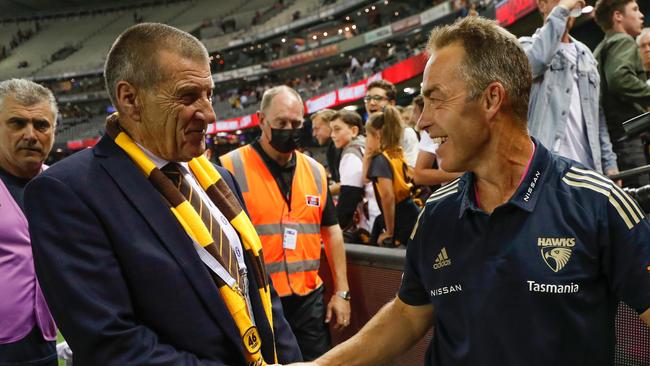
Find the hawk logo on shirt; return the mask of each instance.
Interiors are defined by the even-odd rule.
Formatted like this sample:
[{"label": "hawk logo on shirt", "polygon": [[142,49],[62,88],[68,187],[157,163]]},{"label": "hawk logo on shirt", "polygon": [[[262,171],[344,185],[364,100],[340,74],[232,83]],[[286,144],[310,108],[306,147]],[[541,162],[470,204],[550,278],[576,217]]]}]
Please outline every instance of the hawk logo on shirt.
[{"label": "hawk logo on shirt", "polygon": [[556,273],[566,266],[571,256],[573,247],[575,246],[575,238],[540,238],[538,240],[538,246],[540,250],[542,258],[548,267]]}]

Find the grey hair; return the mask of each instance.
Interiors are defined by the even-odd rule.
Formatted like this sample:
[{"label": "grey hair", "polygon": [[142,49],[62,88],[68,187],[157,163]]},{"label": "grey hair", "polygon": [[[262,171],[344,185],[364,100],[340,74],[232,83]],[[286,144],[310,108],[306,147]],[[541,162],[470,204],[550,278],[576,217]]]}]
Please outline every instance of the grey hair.
[{"label": "grey hair", "polygon": [[138,88],[149,89],[168,76],[163,73],[158,63],[159,51],[166,50],[191,60],[209,61],[208,51],[200,41],[189,33],[167,25],[158,23],[141,23],[128,28],[116,39],[107,55],[104,71],[106,89],[114,106],[118,107],[117,103],[116,88],[118,82],[126,81]]},{"label": "grey hair", "polygon": [[640,34],[636,37],[636,42],[639,47],[641,44],[641,38],[647,35],[650,36],[650,27],[647,27],[642,29]]},{"label": "grey hair", "polygon": [[478,98],[491,82],[497,81],[501,83],[505,89],[509,106],[518,120],[525,122],[527,117],[529,98],[532,81],[532,72],[526,55],[516,37],[500,26],[494,21],[477,16],[469,16],[461,19],[450,25],[434,28],[431,33],[427,48],[430,54],[444,47],[457,43],[463,46],[465,54],[458,71],[468,89],[470,101]]},{"label": "grey hair", "polygon": [[303,112],[304,114],[304,105],[301,103],[303,102],[301,97],[297,91],[285,85],[276,86],[269,89],[264,92],[261,103],[260,108],[261,112],[266,112],[270,106],[274,97],[282,92],[286,92],[294,96],[298,100],[300,101]]},{"label": "grey hair", "polygon": [[28,106],[32,106],[41,102],[45,101],[49,103],[54,119],[53,123],[55,124],[58,116],[58,107],[53,93],[47,88],[32,81],[25,79],[18,79],[14,78],[0,82],[0,111],[6,97],[11,97],[17,100],[21,105]]}]

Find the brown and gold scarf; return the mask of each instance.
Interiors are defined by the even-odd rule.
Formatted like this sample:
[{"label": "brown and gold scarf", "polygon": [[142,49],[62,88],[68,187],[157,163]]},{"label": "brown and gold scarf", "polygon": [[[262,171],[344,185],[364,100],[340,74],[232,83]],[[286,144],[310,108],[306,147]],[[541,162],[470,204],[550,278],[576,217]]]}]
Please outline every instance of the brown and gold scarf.
[{"label": "brown and gold scarf", "polygon": [[[270,289],[263,259],[261,242],[249,218],[243,210],[239,202],[222,178],[220,174],[203,155],[188,162],[190,170],[210,199],[229,221],[241,237],[245,253],[253,267],[251,272],[256,278],[263,307],[272,332],[273,328]],[[178,189],[146,155],[142,150],[120,126],[116,113],[107,119],[106,128],[107,135],[112,138],[118,146],[122,148],[166,200],[172,213],[190,237],[203,248],[211,244],[215,241],[199,215]],[[266,365],[261,352],[261,338],[249,314],[246,300],[240,291],[227,285],[224,281],[218,281],[219,291],[241,335],[247,361],[251,365]],[[274,363],[277,363],[277,353],[274,346]]]}]

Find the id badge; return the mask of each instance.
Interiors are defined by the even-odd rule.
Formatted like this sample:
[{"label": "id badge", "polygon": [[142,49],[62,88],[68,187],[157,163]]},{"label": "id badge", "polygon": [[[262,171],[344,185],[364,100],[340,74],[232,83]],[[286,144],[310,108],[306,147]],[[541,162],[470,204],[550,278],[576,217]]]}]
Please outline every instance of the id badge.
[{"label": "id badge", "polygon": [[283,248],[288,249],[295,250],[297,242],[298,231],[295,229],[290,228],[286,228],[284,229],[283,238]]}]

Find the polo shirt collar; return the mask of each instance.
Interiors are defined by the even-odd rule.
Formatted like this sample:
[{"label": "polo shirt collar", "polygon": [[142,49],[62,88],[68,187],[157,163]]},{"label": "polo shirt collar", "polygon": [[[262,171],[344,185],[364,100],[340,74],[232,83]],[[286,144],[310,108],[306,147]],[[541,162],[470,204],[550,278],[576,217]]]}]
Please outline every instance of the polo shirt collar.
[{"label": "polo shirt collar", "polygon": [[[530,137],[535,145],[535,151],[525,176],[513,195],[505,205],[511,205],[519,208],[527,212],[532,212],[536,205],[542,190],[541,186],[546,178],[551,155],[549,151],[534,138]],[[478,212],[485,212],[476,205],[475,176],[473,172],[466,172],[461,179],[461,198],[459,218],[463,216],[467,210]]]}]

